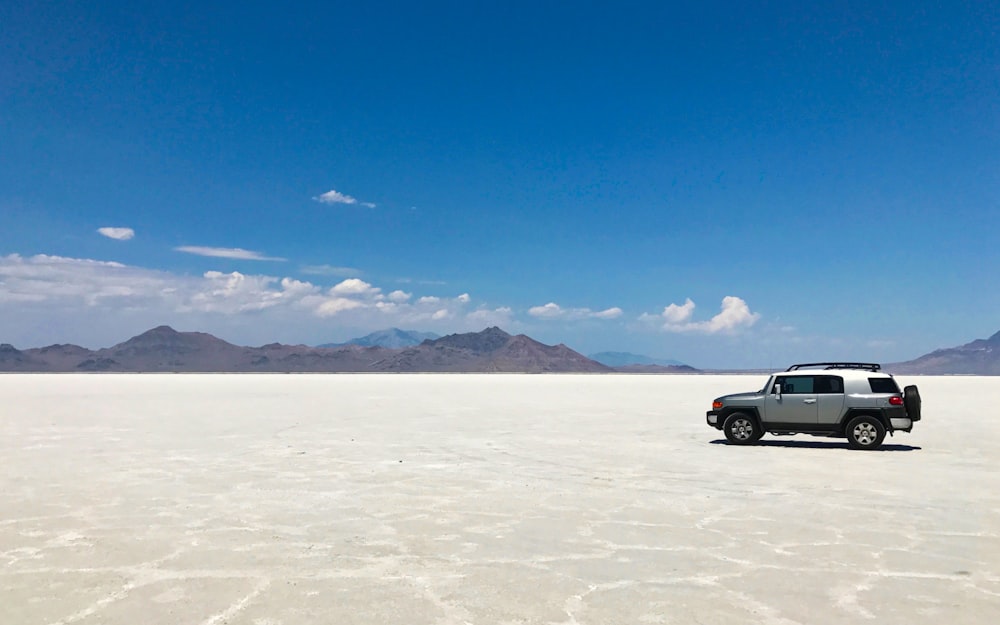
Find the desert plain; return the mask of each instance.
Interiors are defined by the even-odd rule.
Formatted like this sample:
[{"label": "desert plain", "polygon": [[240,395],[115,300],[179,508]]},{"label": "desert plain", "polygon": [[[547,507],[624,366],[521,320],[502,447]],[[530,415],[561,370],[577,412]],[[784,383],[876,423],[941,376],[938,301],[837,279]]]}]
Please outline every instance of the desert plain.
[{"label": "desert plain", "polygon": [[606,623],[643,624],[999,623],[1000,603],[1000,377],[900,377],[922,389],[924,418],[910,433],[888,437],[881,451],[852,451],[839,439],[767,436],[756,447],[731,446],[703,418],[715,395],[758,388],[765,376],[557,375],[330,375],[0,374],[0,625],[181,624],[201,625]]}]

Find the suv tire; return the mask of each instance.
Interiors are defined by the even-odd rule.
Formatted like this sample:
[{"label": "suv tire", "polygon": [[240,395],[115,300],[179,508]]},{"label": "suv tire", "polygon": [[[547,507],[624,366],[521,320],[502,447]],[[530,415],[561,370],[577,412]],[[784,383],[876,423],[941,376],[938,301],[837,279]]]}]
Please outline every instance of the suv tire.
[{"label": "suv tire", "polygon": [[853,449],[866,450],[870,450],[877,449],[881,444],[886,434],[885,426],[875,417],[867,415],[863,415],[855,418],[848,422],[845,433],[849,444]]},{"label": "suv tire", "polygon": [[729,442],[737,445],[748,445],[753,443],[760,439],[763,433],[759,426],[752,417],[744,413],[736,412],[728,416],[724,422],[723,429],[726,437]]},{"label": "suv tire", "polygon": [[913,421],[919,421],[921,417],[921,400],[917,386],[913,385],[909,385],[904,388],[903,398],[907,416]]}]

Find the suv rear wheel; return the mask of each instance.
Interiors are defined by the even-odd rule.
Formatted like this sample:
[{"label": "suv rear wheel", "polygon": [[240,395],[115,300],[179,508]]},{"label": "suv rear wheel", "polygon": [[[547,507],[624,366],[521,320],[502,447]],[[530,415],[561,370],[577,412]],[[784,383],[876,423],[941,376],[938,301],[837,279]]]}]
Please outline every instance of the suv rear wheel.
[{"label": "suv rear wheel", "polygon": [[884,439],[886,432],[885,426],[879,420],[874,417],[866,415],[862,415],[853,419],[847,424],[846,435],[850,446],[855,449],[868,450],[875,449],[879,447]]},{"label": "suv rear wheel", "polygon": [[739,445],[745,445],[753,443],[760,439],[763,433],[752,418],[746,414],[740,412],[736,412],[728,416],[724,422],[723,429],[726,437],[729,442]]}]

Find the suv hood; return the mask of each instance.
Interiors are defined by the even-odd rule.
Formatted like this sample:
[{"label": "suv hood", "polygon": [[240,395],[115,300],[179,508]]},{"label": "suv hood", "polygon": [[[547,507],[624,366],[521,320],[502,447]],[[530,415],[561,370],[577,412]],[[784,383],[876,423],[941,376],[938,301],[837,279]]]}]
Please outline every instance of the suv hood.
[{"label": "suv hood", "polygon": [[748,399],[761,396],[760,390],[756,391],[737,393],[726,395],[716,398],[716,401],[722,401],[734,399]]}]

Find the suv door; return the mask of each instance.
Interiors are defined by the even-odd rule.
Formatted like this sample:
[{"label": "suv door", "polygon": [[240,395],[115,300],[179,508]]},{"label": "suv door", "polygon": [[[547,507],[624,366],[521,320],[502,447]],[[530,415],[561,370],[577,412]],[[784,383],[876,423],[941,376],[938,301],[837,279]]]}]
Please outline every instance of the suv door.
[{"label": "suv door", "polygon": [[818,398],[818,423],[830,425],[838,424],[843,411],[845,399],[843,377],[830,375],[816,375],[814,379],[814,390]]},{"label": "suv door", "polygon": [[[775,379],[765,399],[764,420],[769,423],[808,424],[813,425],[818,423],[818,397],[814,390],[814,376],[778,376]],[[775,392],[777,384],[781,386],[781,393],[780,398]]]}]

